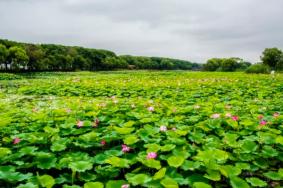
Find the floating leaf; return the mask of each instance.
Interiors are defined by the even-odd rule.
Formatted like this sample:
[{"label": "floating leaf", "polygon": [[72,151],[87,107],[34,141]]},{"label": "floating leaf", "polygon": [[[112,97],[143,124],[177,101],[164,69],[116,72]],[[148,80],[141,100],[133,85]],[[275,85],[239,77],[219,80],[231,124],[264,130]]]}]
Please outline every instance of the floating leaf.
[{"label": "floating leaf", "polygon": [[123,186],[121,185],[127,184],[127,182],[123,180],[111,180],[106,183],[106,188],[120,188]]},{"label": "floating leaf", "polygon": [[153,179],[149,176],[145,174],[139,174],[131,176],[126,176],[127,180],[132,184],[135,186],[138,185],[142,185],[152,180]]},{"label": "floating leaf", "polygon": [[167,161],[170,166],[177,168],[183,164],[185,160],[183,157],[176,156],[172,156],[168,158]]},{"label": "floating leaf", "polygon": [[283,180],[283,176],[281,176],[278,172],[270,171],[262,174],[264,175],[264,176],[272,180]]},{"label": "floating leaf", "polygon": [[76,162],[71,162],[69,165],[69,169],[70,167],[73,171],[78,172],[85,172],[87,170],[91,170],[93,166],[93,164],[91,162],[87,161],[74,161]]},{"label": "floating leaf", "polygon": [[193,188],[211,188],[213,187],[208,184],[201,182],[196,182],[193,184]]},{"label": "floating leaf", "polygon": [[166,170],[166,168],[163,168],[161,169],[157,172],[154,174],[153,178],[154,180],[161,179],[165,176]]},{"label": "floating leaf", "polygon": [[84,184],[84,188],[103,188],[104,187],[103,183],[99,182],[89,182]]},{"label": "floating leaf", "polygon": [[251,187],[247,184],[247,182],[242,179],[238,177],[231,177],[230,179],[230,183],[233,188],[247,188]]},{"label": "floating leaf", "polygon": [[111,157],[105,160],[105,164],[106,163],[110,164],[115,167],[125,168],[129,168],[129,160],[120,158],[118,157],[112,156],[114,157]]},{"label": "floating leaf", "polygon": [[138,139],[139,140],[137,136],[127,136],[127,137],[123,139],[125,140],[123,140],[126,145],[131,145],[136,143],[137,141],[138,143]]},{"label": "floating leaf", "polygon": [[266,187],[267,185],[268,184],[264,181],[258,178],[253,177],[251,178],[246,178],[247,182],[249,182],[252,186],[259,187]]},{"label": "floating leaf", "polygon": [[52,188],[55,183],[55,181],[53,177],[49,175],[42,175],[44,176],[39,176],[38,179],[39,182],[42,187],[48,188]]},{"label": "floating leaf", "polygon": [[160,181],[161,185],[163,185],[163,187],[168,188],[178,188],[179,187],[177,182],[174,180],[168,177],[164,178],[162,181],[161,179],[161,183]]}]

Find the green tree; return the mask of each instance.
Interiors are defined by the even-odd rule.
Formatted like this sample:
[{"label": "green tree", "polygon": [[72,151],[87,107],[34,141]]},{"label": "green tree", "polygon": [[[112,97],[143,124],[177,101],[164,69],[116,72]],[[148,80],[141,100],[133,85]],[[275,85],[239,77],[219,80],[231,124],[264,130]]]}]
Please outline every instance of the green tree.
[{"label": "green tree", "polygon": [[283,70],[283,53],[282,53],[276,65],[276,70]]},{"label": "green tree", "polygon": [[9,53],[8,58],[10,61],[10,62],[12,69],[17,70],[22,69],[26,66],[29,59],[29,58],[26,52],[22,47],[18,46],[14,46],[10,48],[9,49]]},{"label": "green tree", "polygon": [[205,64],[204,65],[204,70],[209,71],[215,71],[220,68],[222,63],[223,59],[219,58],[212,58],[206,61],[208,62]]},{"label": "green tree", "polygon": [[42,63],[42,59],[44,58],[45,54],[41,47],[38,45],[28,44],[26,47],[26,51],[29,58],[29,61],[27,65],[30,71],[31,70],[41,70],[43,68]]},{"label": "green tree", "polygon": [[162,59],[160,63],[160,69],[167,70],[173,69],[174,68],[174,64],[172,63],[173,62],[168,59]]},{"label": "green tree", "polygon": [[0,65],[3,64],[5,64],[5,68],[7,69],[7,64],[8,50],[5,45],[0,44]]},{"label": "green tree", "polygon": [[237,64],[237,59],[233,58],[226,58],[222,60],[221,65],[221,71],[230,72],[235,71],[237,67],[238,63]]},{"label": "green tree", "polygon": [[261,58],[262,62],[267,65],[273,69],[275,69],[276,66],[281,57],[282,53],[282,51],[277,48],[266,48],[263,52]]}]

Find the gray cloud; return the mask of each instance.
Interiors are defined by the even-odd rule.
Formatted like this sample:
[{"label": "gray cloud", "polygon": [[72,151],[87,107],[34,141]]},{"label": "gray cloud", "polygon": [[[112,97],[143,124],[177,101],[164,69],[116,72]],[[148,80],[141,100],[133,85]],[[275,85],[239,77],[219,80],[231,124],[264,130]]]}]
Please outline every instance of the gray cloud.
[{"label": "gray cloud", "polygon": [[0,37],[27,42],[46,43],[60,43],[68,45],[78,45],[95,48],[102,48],[112,50],[119,54],[124,54],[173,57],[195,61],[204,62],[207,58],[237,56],[254,62],[258,60],[263,48],[276,46],[283,49],[283,24],[281,24],[283,15],[283,1],[277,0],[204,0],[195,1],[191,0],[145,0],[141,1],[127,0],[10,0],[0,0]]}]

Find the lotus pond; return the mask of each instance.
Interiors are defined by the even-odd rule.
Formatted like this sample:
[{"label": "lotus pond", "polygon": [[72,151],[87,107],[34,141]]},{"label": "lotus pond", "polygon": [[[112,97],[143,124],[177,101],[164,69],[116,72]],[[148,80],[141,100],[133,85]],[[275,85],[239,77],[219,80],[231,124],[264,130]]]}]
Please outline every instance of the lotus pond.
[{"label": "lotus pond", "polygon": [[189,187],[197,188],[224,187],[242,188],[251,187],[282,187],[283,180],[283,75],[249,75],[242,73],[215,73],[171,71],[167,72],[124,72],[105,72],[91,73],[87,72],[69,73],[41,73],[14,75],[0,73],[0,187],[37,188],[41,187],[88,188],[122,188],[137,187],[166,188]]}]

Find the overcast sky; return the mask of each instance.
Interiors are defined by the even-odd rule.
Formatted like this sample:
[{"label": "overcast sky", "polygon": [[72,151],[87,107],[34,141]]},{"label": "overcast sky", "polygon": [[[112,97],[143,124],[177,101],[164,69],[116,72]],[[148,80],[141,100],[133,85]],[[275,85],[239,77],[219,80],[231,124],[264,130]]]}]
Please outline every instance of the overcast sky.
[{"label": "overcast sky", "polygon": [[283,0],[0,0],[0,38],[25,42],[44,43],[54,43],[112,50],[118,54],[123,54],[172,57],[199,62],[203,62],[212,57],[228,57],[233,56],[240,57],[253,62],[258,61],[261,53],[267,47],[277,47],[283,49]]}]

